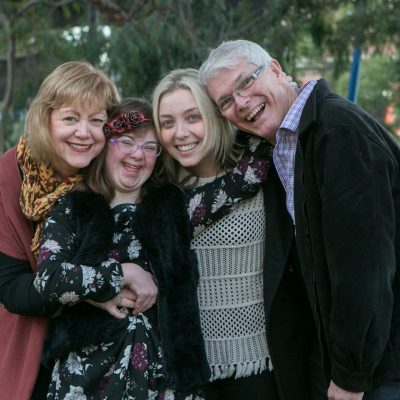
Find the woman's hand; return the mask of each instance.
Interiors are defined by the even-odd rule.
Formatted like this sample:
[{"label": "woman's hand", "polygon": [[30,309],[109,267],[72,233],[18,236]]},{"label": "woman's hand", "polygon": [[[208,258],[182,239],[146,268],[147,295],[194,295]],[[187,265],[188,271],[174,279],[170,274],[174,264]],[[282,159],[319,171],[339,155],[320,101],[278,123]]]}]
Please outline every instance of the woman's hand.
[{"label": "woman's hand", "polygon": [[87,302],[97,307],[106,311],[113,316],[119,319],[125,318],[128,314],[128,309],[135,309],[135,302],[137,297],[135,293],[130,290],[126,288],[123,288],[118,295],[111,299],[105,302],[97,302],[93,300],[87,300]]},{"label": "woman's hand", "polygon": [[143,312],[152,307],[157,302],[158,289],[155,283],[153,275],[138,265],[133,263],[121,263],[124,277],[124,285],[136,294],[134,310],[135,313]]}]

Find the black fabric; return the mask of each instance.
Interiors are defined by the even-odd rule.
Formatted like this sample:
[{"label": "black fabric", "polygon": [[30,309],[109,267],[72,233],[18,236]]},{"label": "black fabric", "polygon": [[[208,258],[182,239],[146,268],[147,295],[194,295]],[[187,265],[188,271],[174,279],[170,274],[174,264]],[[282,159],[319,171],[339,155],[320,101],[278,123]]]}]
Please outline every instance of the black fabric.
[{"label": "black fabric", "polygon": [[172,388],[200,386],[209,381],[210,371],[206,357],[201,329],[197,292],[199,276],[196,253],[190,248],[192,236],[192,227],[187,214],[186,198],[183,191],[171,185],[166,187],[155,189],[147,194],[143,200],[141,212],[137,213],[138,221],[138,237],[145,245],[152,268],[157,279],[159,291],[159,322],[161,333],[161,339],[165,360],[165,368],[167,372],[167,383]]},{"label": "black fabric", "polygon": [[[159,287],[159,326],[164,355],[168,386],[172,389],[184,389],[203,385],[209,380],[210,372],[206,358],[201,330],[197,300],[197,286],[198,280],[197,259],[190,249],[191,227],[186,211],[184,193],[173,185],[149,191],[135,214],[138,226],[137,238],[142,241]],[[114,335],[118,335],[121,327],[120,321],[101,310],[86,303],[81,303],[70,308],[62,315],[52,321],[45,346],[44,357],[48,363],[54,357],[64,355],[77,348],[100,342],[103,338],[110,341]],[[112,240],[113,222],[111,209],[101,196],[87,192],[73,192],[65,196],[70,205],[72,214],[82,229],[80,233],[82,245],[74,261],[78,263],[88,259],[93,265],[93,259],[103,260]]]},{"label": "black fabric", "polygon": [[31,396],[30,400],[42,400],[46,399],[47,395],[48,388],[50,383],[52,370],[41,364],[36,382],[34,389]]},{"label": "black fabric", "polygon": [[286,207],[286,195],[275,168],[271,167],[264,191],[264,195],[266,219],[266,238],[264,262],[264,302],[267,325],[267,340],[279,394],[281,400],[310,400],[309,373],[309,366],[310,348],[314,326],[312,320],[311,311],[300,280],[298,274],[299,268],[296,263],[295,250],[293,243],[295,236],[293,223]]},{"label": "black fabric", "polygon": [[400,212],[400,148],[391,135],[372,117],[353,103],[334,94],[324,80],[320,80],[315,87],[304,108],[299,128],[299,141],[296,153],[294,184],[297,247],[308,295],[321,340],[324,345],[324,362],[333,381],[342,388],[354,392],[367,391],[381,383],[398,379],[400,375]]},{"label": "black fabric", "polygon": [[257,400],[280,400],[273,372],[265,371],[263,373],[242,378],[235,379],[234,377],[225,379],[217,380],[205,386],[205,400],[242,400],[246,399]]},{"label": "black fabric", "polygon": [[35,316],[52,316],[57,313],[63,308],[60,305],[47,303],[43,301],[33,284],[35,276],[32,272],[29,262],[24,260],[19,260],[4,254],[0,252],[0,303],[4,305],[9,312],[22,315]]},{"label": "black fabric", "polygon": [[[66,307],[61,315],[50,320],[43,353],[43,362],[47,365],[51,365],[52,359],[67,355],[70,351],[104,341],[110,341],[120,333],[124,328],[120,320],[113,317],[107,312],[85,302],[72,306]],[[107,251],[112,240],[114,220],[109,207],[102,196],[89,192],[74,191],[69,193],[65,197],[65,201],[71,208],[71,218],[75,219],[77,227],[77,237],[81,245],[71,262],[92,265],[96,265],[107,259]]]},{"label": "black fabric", "polygon": [[72,351],[91,345],[103,342],[111,342],[127,329],[123,323],[127,324],[128,320],[121,320],[112,316],[107,312],[100,309],[85,302],[83,302],[68,308],[59,316],[50,320],[49,325],[48,332],[43,351],[42,359],[44,364],[49,368],[53,363],[54,358],[65,356]]}]

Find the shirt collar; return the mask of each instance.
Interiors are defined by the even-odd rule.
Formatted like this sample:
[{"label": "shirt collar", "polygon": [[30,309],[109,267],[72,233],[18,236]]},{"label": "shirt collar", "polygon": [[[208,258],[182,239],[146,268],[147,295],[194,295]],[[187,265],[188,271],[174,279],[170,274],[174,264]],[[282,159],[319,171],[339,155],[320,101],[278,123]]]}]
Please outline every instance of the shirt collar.
[{"label": "shirt collar", "polygon": [[296,132],[298,128],[300,120],[301,115],[305,105],[313,89],[317,82],[316,80],[311,80],[301,87],[298,96],[290,108],[279,128],[279,129],[284,129],[292,132]]}]

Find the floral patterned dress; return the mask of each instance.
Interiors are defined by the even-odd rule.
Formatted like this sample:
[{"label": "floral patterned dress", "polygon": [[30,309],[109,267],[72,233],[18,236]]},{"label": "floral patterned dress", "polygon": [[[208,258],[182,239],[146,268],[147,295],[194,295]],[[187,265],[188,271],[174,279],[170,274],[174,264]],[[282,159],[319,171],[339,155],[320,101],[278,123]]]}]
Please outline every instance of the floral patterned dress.
[{"label": "floral patterned dress", "polygon": [[[120,336],[112,341],[97,343],[71,352],[66,356],[56,360],[48,393],[47,398],[57,400],[151,400],[203,400],[202,389],[190,390],[180,392],[167,389],[163,382],[164,375],[162,353],[157,322],[157,310],[155,306],[145,312],[136,315],[129,313],[128,317],[118,321]],[[41,248],[38,261],[39,272],[35,283],[37,290],[51,300],[71,305],[89,299],[100,301],[107,295],[118,293],[121,288],[121,277],[120,262],[135,262],[148,270],[145,251],[135,236],[134,215],[140,212],[140,205],[120,204],[112,209],[115,222],[115,228],[112,246],[108,253],[109,259],[95,267],[70,263],[79,245],[79,239],[75,232],[74,221],[70,216],[71,210],[62,198],[50,214],[45,224],[41,242]],[[269,164],[270,146],[263,141],[252,137],[247,145],[245,152],[235,169],[229,173],[204,186],[189,191],[187,209],[195,234],[203,230],[214,221],[224,215],[249,192],[256,193],[260,184],[265,181]]]}]

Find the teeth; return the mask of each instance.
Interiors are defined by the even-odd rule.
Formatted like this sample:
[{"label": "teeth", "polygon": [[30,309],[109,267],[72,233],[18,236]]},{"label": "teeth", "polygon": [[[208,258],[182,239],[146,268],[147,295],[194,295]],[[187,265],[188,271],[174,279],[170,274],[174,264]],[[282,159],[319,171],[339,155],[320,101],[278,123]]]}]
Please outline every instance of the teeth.
[{"label": "teeth", "polygon": [[192,143],[192,144],[183,145],[177,146],[178,150],[181,151],[188,151],[192,149],[198,145],[196,143]]},{"label": "teeth", "polygon": [[246,118],[249,122],[261,109],[263,109],[265,107],[265,103],[263,103],[261,104],[254,109]]},{"label": "teeth", "polygon": [[76,148],[74,149],[82,150],[90,148],[91,145],[85,145],[79,144],[69,143],[71,147]]},{"label": "teeth", "polygon": [[137,170],[141,167],[133,165],[127,163],[123,163],[123,165],[129,169]]}]

